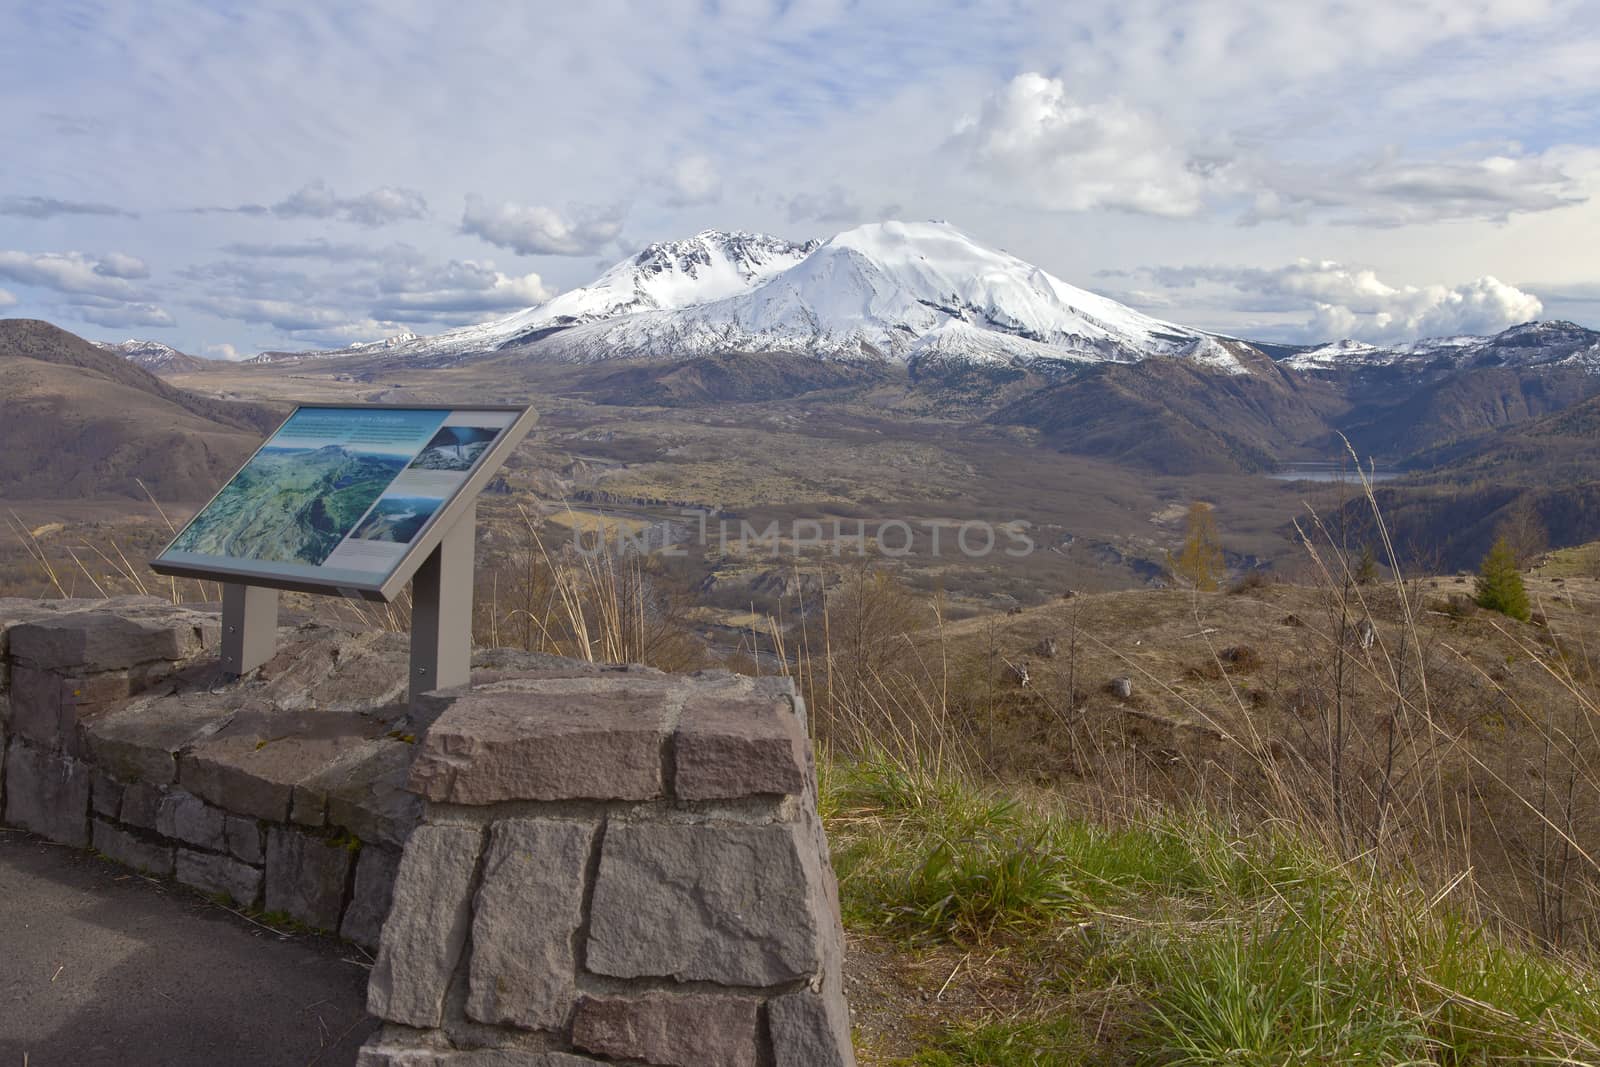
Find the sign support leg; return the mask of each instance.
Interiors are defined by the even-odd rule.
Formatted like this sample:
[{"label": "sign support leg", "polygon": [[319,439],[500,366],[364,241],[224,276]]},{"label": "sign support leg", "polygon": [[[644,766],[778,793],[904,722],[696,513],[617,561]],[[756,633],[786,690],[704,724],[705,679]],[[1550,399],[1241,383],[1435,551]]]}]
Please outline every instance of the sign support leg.
[{"label": "sign support leg", "polygon": [[275,652],[277,631],[279,594],[275,588],[225,583],[223,589],[221,660],[224,673],[237,677],[245,674],[271,659]]},{"label": "sign support leg", "polygon": [[424,692],[466,685],[470,681],[476,502],[472,502],[413,576],[409,698],[413,707]]}]

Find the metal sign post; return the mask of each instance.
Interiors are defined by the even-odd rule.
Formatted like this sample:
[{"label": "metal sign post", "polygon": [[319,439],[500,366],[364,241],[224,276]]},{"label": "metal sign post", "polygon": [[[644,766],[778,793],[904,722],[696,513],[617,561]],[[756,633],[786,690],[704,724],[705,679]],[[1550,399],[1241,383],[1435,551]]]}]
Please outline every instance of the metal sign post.
[{"label": "metal sign post", "polygon": [[413,707],[423,692],[466,685],[470,679],[476,501],[472,502],[414,574],[412,581],[412,612],[408,695]]},{"label": "metal sign post", "polygon": [[223,585],[221,659],[224,674],[237,677],[247,673],[271,659],[276,649],[279,592],[275,588],[227,583]]}]

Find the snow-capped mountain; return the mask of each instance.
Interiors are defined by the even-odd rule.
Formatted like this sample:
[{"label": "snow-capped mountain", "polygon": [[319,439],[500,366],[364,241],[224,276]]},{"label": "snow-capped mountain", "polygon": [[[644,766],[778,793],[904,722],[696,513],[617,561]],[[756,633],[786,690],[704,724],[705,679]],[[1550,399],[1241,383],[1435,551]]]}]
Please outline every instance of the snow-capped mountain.
[{"label": "snow-capped mountain", "polygon": [[912,362],[931,359],[994,363],[1131,362],[1152,356],[1177,356],[1230,372],[1244,369],[1233,351],[1207,334],[1151,318],[1114,301],[1074,287],[1015,256],[983,246],[948,224],[888,222],[863,226],[835,236],[794,265],[744,292],[670,311],[642,311],[604,318],[532,341],[537,354],[573,361],[767,351],[799,352],[828,359]]},{"label": "snow-capped mountain", "polygon": [[[585,362],[621,358],[684,358],[725,353],[783,351],[833,360],[942,361],[1044,365],[1108,361],[1132,362],[1153,356],[1173,356],[1232,373],[1243,372],[1239,344],[1154,318],[1071,285],[1008,253],[985,247],[946,223],[887,222],[858,227],[819,244],[737,232],[707,231],[687,240],[655,244],[608,270],[595,282],[503,319],[392,345],[390,357],[437,360],[508,351],[551,361]],[[257,359],[372,354],[370,346],[317,353],[265,354]]]},{"label": "snow-capped mountain", "polygon": [[152,340],[130,339],[120,342],[93,342],[97,347],[117,354],[155,374],[163,375],[204,369],[209,365],[207,361]]},{"label": "snow-capped mountain", "polygon": [[707,230],[685,240],[656,243],[605,271],[594,283],[562,293],[546,303],[494,320],[423,338],[410,333],[378,343],[361,344],[324,352],[264,353],[253,361],[268,362],[289,358],[374,355],[374,344],[382,344],[387,353],[399,357],[438,357],[490,352],[508,344],[525,343],[566,327],[647,311],[670,311],[713,301],[743,292],[798,263],[818,247],[815,241],[797,243],[780,238],[737,231]]},{"label": "snow-capped mountain", "polygon": [[1281,364],[1297,371],[1330,372],[1391,366],[1463,368],[1506,366],[1564,365],[1600,369],[1600,334],[1570,322],[1557,320],[1519,324],[1492,336],[1459,336],[1423,339],[1415,342],[1385,347],[1348,339],[1292,353],[1281,360]]}]

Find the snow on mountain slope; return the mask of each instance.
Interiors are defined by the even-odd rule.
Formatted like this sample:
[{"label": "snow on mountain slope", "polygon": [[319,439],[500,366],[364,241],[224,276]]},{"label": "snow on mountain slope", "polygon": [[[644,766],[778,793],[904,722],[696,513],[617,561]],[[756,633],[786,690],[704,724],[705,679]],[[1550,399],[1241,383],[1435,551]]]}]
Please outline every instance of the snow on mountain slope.
[{"label": "snow on mountain slope", "polygon": [[162,343],[150,340],[130,339],[122,342],[92,342],[99,348],[122,356],[131,362],[159,375],[203,369],[209,365],[207,361],[180,351]]},{"label": "snow on mountain slope", "polygon": [[1526,366],[1560,364],[1600,368],[1600,334],[1564,320],[1518,324],[1490,337],[1470,336],[1427,338],[1405,344],[1383,347],[1348,339],[1299,352],[1281,360],[1283,365],[1299,371],[1335,371],[1376,367],[1429,365],[1439,361],[1459,367],[1501,366]]},{"label": "snow on mountain slope", "polygon": [[947,224],[887,222],[867,225],[838,235],[799,262],[750,289],[725,298],[669,311],[647,311],[594,321],[556,334],[530,339],[528,353],[567,361],[703,355],[723,352],[786,351],[844,360],[885,359],[904,363],[925,357],[1025,364],[1116,361],[1131,362],[1157,355],[1185,357],[1226,372],[1243,372],[1243,366],[1228,349],[1204,333],[1151,318],[1113,301],[1074,287],[1009,254],[984,247]]},{"label": "snow on mountain slope", "polygon": [[[815,241],[799,243],[780,238],[737,231],[707,230],[683,240],[656,243],[605,271],[594,283],[562,293],[545,303],[502,318],[424,338],[409,334],[384,343],[390,356],[438,357],[488,352],[510,343],[535,339],[549,331],[637,312],[678,309],[740,293],[805,259],[818,245]],[[267,363],[277,359],[372,354],[371,344],[321,352],[265,353],[255,359]]]}]

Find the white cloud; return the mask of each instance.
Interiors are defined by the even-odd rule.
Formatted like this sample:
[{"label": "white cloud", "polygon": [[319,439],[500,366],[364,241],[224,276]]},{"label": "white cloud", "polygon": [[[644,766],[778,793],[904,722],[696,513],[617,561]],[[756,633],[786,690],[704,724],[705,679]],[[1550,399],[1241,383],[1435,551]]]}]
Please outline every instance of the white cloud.
[{"label": "white cloud", "polygon": [[1587,198],[1578,180],[1564,169],[1569,154],[1560,148],[1538,155],[1524,154],[1518,145],[1509,145],[1488,153],[1460,154],[1458,158],[1408,159],[1391,150],[1375,159],[1357,161],[1334,168],[1288,168],[1263,164],[1254,205],[1240,220],[1247,223],[1285,219],[1304,222],[1316,212],[1337,222],[1373,226],[1390,226],[1443,221],[1481,220],[1503,222],[1518,212],[1539,212],[1580,204]]},{"label": "white cloud", "polygon": [[1375,271],[1331,261],[1302,260],[1280,268],[1203,267],[1157,268],[1143,272],[1168,289],[1208,289],[1202,298],[1233,311],[1309,316],[1304,322],[1275,329],[1276,335],[1310,341],[1351,338],[1380,343],[1457,334],[1489,334],[1538,317],[1544,309],[1540,298],[1488,275],[1460,285],[1392,285],[1382,280]]},{"label": "white cloud", "polygon": [[204,355],[209,358],[230,362],[238,362],[249,357],[241,352],[231,343],[206,344],[202,350]]},{"label": "white cloud", "polygon": [[15,295],[4,289],[0,289],[0,307],[6,307],[16,305],[18,301]]},{"label": "white cloud", "polygon": [[525,308],[546,301],[556,294],[535,272],[515,277],[496,270],[491,262],[453,261],[436,270],[414,269],[389,275],[380,281],[374,317],[384,319],[430,318],[434,312],[479,312]]},{"label": "white cloud", "polygon": [[424,218],[427,213],[426,200],[420,192],[400,187],[384,186],[354,197],[340,197],[324,182],[318,181],[305,186],[271,208],[273,214],[283,217],[336,218],[369,227],[375,227],[398,221]]},{"label": "white cloud", "polygon": [[201,295],[189,301],[196,308],[224,318],[236,319],[249,323],[267,324],[289,333],[340,329],[352,325],[352,316],[337,308],[312,306],[299,301],[219,295]]},{"label": "white cloud", "polygon": [[141,279],[149,277],[149,269],[145,261],[137,257],[117,252],[110,252],[101,255],[94,269],[98,273],[104,276],[125,279]]},{"label": "white cloud", "polygon": [[1031,72],[1019,75],[986,101],[978,115],[962,121],[949,145],[978,176],[997,185],[1001,196],[1045,210],[1080,211],[1104,208],[1163,216],[1188,216],[1200,211],[1213,166],[1187,154],[1154,118],[1117,99],[1088,102],[1073,97],[1062,80]]},{"label": "white cloud", "polygon": [[495,203],[476,195],[468,195],[460,228],[462,233],[477,236],[490,243],[524,255],[544,254],[569,256],[592,255],[619,237],[626,211],[621,207],[577,209],[566,215],[544,206],[527,206],[508,201]]},{"label": "white cloud", "polygon": [[111,306],[89,305],[76,308],[72,313],[76,316],[99,325],[112,328],[141,327],[172,328],[177,324],[172,315],[164,309],[152,303],[129,303]]},{"label": "white cloud", "polygon": [[722,198],[722,179],[716,163],[708,156],[701,154],[691,154],[677,161],[669,170],[664,179],[666,193],[664,202],[669,206],[680,207],[714,203]]},{"label": "white cloud", "polygon": [[128,282],[127,277],[142,277],[143,261],[116,253],[98,257],[75,251],[38,253],[0,250],[0,276],[21,284],[50,289],[66,294],[87,295],[124,300],[138,299],[140,293]]}]

